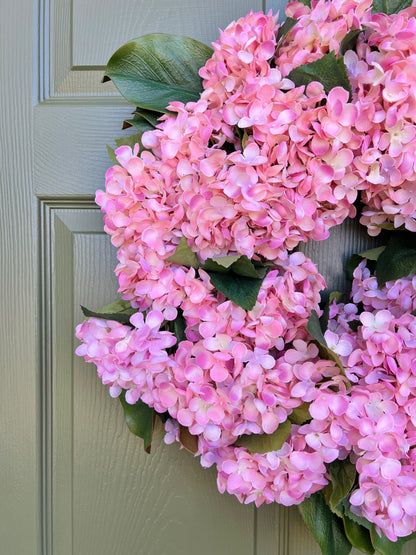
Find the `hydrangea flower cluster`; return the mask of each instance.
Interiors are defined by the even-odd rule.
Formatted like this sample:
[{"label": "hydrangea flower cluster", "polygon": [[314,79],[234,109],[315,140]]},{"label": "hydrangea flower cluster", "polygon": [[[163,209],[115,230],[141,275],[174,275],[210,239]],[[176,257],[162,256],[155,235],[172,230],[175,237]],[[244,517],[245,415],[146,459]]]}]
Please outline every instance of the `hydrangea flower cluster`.
[{"label": "hydrangea flower cluster", "polygon": [[[343,39],[354,30],[364,30],[358,35],[356,48],[346,50],[344,60],[352,90],[352,107],[347,107],[350,120],[353,124],[352,132],[360,139],[354,151],[353,176],[348,177],[349,187],[356,187],[362,191],[362,200],[365,205],[360,221],[367,226],[369,235],[379,235],[382,225],[391,224],[396,228],[403,227],[411,231],[416,231],[415,145],[416,141],[416,92],[414,74],[414,64],[416,49],[416,7],[410,7],[395,14],[371,14],[372,0],[366,0],[358,2],[341,0],[330,2],[320,0],[309,7],[295,1],[286,7],[286,15],[298,20],[276,53],[275,64],[285,77],[293,68],[317,60],[330,51],[340,54]],[[339,137],[343,130],[341,120],[338,125],[333,125],[332,132]]]},{"label": "hydrangea flower cluster", "polygon": [[402,226],[411,231],[416,231],[416,178],[414,158],[416,143],[416,89],[413,69],[416,57],[416,8],[410,8],[394,15],[375,14],[367,24],[368,29],[357,45],[357,53],[350,51],[344,57],[355,93],[354,102],[358,109],[356,128],[365,135],[360,154],[356,159],[355,164],[358,173],[364,180],[365,187],[361,196],[366,207],[360,221],[367,226],[370,235],[380,234],[380,225],[392,223],[396,229]]},{"label": "hydrangea flower cluster", "polygon": [[[376,277],[371,275],[365,260],[355,269],[350,303],[332,304],[329,325],[325,335],[328,346],[338,354],[345,368],[347,377],[353,385],[348,392],[346,409],[338,418],[338,423],[343,430],[351,450],[351,459],[356,465],[359,476],[359,486],[351,496],[352,511],[380,527],[391,540],[410,534],[416,528],[416,469],[415,465],[416,425],[416,317],[411,313],[416,307],[416,275],[385,283],[384,287],[378,287]],[[358,306],[363,308],[359,313]]]},{"label": "hydrangea flower cluster", "polygon": [[[310,386],[314,365],[310,365],[296,376],[286,367],[284,380],[277,367],[275,352],[283,351],[285,344],[294,341],[300,351],[313,352],[316,360],[316,348],[299,341],[305,334],[305,327],[312,310],[319,310],[319,292],[324,286],[323,278],[318,274],[314,265],[301,253],[293,253],[279,269],[270,271],[263,283],[253,310],[247,311],[234,304],[213,288],[206,273],[200,270],[202,279],[193,278],[200,286],[198,292],[182,288],[181,293],[184,298],[180,306],[186,325],[187,340],[180,341],[174,354],[169,354],[165,351],[177,343],[172,333],[159,330],[165,317],[160,310],[150,310],[144,320],[140,311],[130,318],[130,326],[93,318],[77,327],[77,337],[84,342],[76,352],[96,364],[103,383],[110,384],[110,393],[116,397],[125,388],[127,402],[135,403],[139,398],[160,413],[167,412],[194,435],[202,435],[211,447],[220,447],[232,444],[244,433],[273,433],[280,423],[285,421],[293,408],[300,405]],[[293,398],[288,383],[292,380],[306,381],[301,396]],[[183,277],[184,271],[178,266],[179,275]],[[324,368],[328,361],[321,361]]]},{"label": "hydrangea flower cluster", "polygon": [[[167,417],[165,442],[179,441],[181,427],[196,437],[202,466],[217,466],[219,491],[236,495],[240,502],[298,504],[330,483],[329,465],[337,459],[355,465],[359,480],[349,498],[352,512],[375,524],[392,542],[416,530],[416,338],[416,276],[412,275],[379,286],[364,261],[355,270],[350,302],[331,304],[325,341],[336,356],[327,357],[306,328],[311,316],[322,314],[319,304],[325,282],[312,261],[293,249],[301,242],[327,239],[330,228],[357,214],[354,204],[360,191],[365,207],[361,220],[373,236],[387,223],[416,232],[415,113],[416,8],[408,8],[395,15],[371,14],[372,0],[313,0],[310,8],[299,1],[290,3],[285,11],[294,24],[285,35],[273,14],[250,13],[222,31],[212,56],[200,70],[204,88],[197,102],[172,102],[153,130],[142,133],[140,145],[119,147],[115,152],[118,164],[106,171],[106,191],[97,191],[96,201],[104,213],[105,230],[117,248],[119,291],[136,311],[126,323],[93,317],[77,327],[77,354],[96,364],[99,376],[115,398],[124,392],[126,403],[135,404],[139,399]],[[205,263],[241,256],[266,270],[253,308],[244,309],[218,290]],[[291,71],[306,63],[318,61],[330,52],[343,57],[352,93],[337,85],[327,91],[319,81],[296,87]],[[266,451],[245,447],[247,438],[277,434],[283,428],[287,431],[277,447]],[[174,257],[185,240],[193,262],[186,265]]]}]

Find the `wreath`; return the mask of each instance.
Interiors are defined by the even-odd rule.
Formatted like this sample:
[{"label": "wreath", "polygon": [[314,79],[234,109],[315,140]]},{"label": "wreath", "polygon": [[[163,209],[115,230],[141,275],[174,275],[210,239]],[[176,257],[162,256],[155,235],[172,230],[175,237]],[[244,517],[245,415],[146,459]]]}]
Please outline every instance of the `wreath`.
[{"label": "wreath", "polygon": [[[106,191],[97,191],[96,201],[105,214],[105,230],[118,250],[117,274],[122,299],[97,312],[83,308],[87,320],[77,327],[77,354],[94,363],[111,396],[120,398],[129,428],[150,448],[155,414],[165,422],[166,443],[178,442],[200,458],[202,467],[217,466],[219,491],[235,495],[240,502],[296,504],[324,554],[347,555],[353,546],[366,553],[399,554],[402,544],[416,533],[416,249],[412,233],[416,229],[416,9],[409,0],[308,0],[289,3],[283,25],[273,13],[251,13],[228,26],[211,48],[191,38],[159,34],[143,36],[122,46],[109,60],[105,75],[137,109],[123,127],[135,127],[135,134],[116,141],[116,150],[108,149],[114,164],[106,173]],[[310,259],[296,249],[301,242],[326,240],[331,227],[357,215],[372,237],[379,235],[380,247],[352,256],[348,268],[352,285],[349,297],[337,292],[320,296],[326,282]]]}]

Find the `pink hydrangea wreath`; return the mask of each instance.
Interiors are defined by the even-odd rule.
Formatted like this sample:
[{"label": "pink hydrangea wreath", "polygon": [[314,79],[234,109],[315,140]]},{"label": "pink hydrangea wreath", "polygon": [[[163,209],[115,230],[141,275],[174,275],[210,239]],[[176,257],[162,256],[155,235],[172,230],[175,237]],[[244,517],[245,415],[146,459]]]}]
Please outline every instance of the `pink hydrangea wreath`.
[{"label": "pink hydrangea wreath", "polygon": [[[416,531],[416,256],[412,234],[416,228],[416,7],[402,3],[396,13],[383,14],[371,0],[312,1],[310,5],[293,1],[287,7],[283,26],[272,13],[251,13],[226,27],[199,71],[203,86],[195,98],[185,102],[173,98],[159,110],[138,99],[135,117],[129,121],[140,133],[115,150],[115,165],[106,172],[106,191],[97,191],[96,201],[105,214],[105,230],[118,250],[117,274],[123,301],[102,314],[85,311],[90,318],[77,327],[78,354],[97,366],[98,374],[114,398],[121,395],[124,409],[156,410],[165,419],[166,441],[190,445],[204,467],[217,465],[219,491],[234,494],[241,502],[297,504],[324,554],[336,540],[337,555],[350,552],[351,544],[369,554],[376,549],[385,554]],[[357,214],[357,198],[362,204],[360,221],[373,236],[390,229],[390,242],[355,259],[351,297],[345,302],[333,297],[323,313],[319,296],[326,283],[311,260],[295,249],[301,242],[326,240],[332,227]],[[333,539],[322,538],[307,517],[307,504],[323,507]],[[128,90],[112,67],[121,61],[117,52],[106,72],[123,93]]]}]

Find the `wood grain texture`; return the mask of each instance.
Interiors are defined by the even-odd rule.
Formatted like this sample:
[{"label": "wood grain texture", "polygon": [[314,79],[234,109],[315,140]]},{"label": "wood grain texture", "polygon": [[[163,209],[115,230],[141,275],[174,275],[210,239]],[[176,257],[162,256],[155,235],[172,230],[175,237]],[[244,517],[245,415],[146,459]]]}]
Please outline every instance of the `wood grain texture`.
[{"label": "wood grain texture", "polygon": [[245,15],[252,9],[257,12],[262,9],[262,0],[213,0],[209,2],[202,0],[183,0],[179,2],[170,0],[159,0],[151,2],[147,0],[138,0],[134,2],[123,0],[116,2],[109,0],[73,0],[73,43],[72,62],[74,66],[105,66],[112,53],[128,40],[149,33],[169,33],[190,36],[207,44],[218,39],[218,28],[224,29],[232,20]]},{"label": "wood grain texture", "polygon": [[0,391],[1,423],[0,431],[1,443],[0,481],[1,485],[0,522],[1,551],[6,554],[35,555],[40,552],[40,534],[38,518],[39,490],[37,403],[38,386],[36,321],[37,303],[35,292],[37,273],[35,258],[37,242],[34,212],[36,208],[32,187],[32,121],[31,117],[33,72],[32,63],[33,33],[33,1],[17,0],[2,6],[0,22],[0,143],[0,241],[1,263],[0,281],[1,301],[0,342],[2,386]]},{"label": "wood grain texture", "polygon": [[41,196],[68,195],[93,195],[97,189],[104,187],[106,170],[112,164],[108,157],[106,145],[115,146],[114,139],[132,134],[129,130],[121,131],[122,121],[131,114],[132,108],[126,104],[122,106],[94,105],[66,105],[45,103],[35,107],[34,114],[37,140],[35,142],[35,173],[36,193]]},{"label": "wood grain texture", "polygon": [[265,11],[267,11],[272,10],[274,14],[275,13],[279,12],[279,21],[284,21],[285,19],[285,9],[287,2],[284,0],[265,0]]}]

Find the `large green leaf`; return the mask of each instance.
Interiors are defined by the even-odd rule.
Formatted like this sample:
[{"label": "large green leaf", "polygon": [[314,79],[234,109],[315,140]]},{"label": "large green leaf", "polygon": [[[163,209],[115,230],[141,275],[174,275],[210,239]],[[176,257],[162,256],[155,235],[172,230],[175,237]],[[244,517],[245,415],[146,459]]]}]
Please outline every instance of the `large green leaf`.
[{"label": "large green leaf", "polygon": [[139,400],[133,405],[126,402],[124,393],[122,393],[119,398],[124,411],[124,416],[128,427],[133,434],[143,439],[145,452],[150,453],[151,444],[154,425],[154,410],[140,400]]},{"label": "large green leaf", "polygon": [[348,459],[344,460],[339,460],[337,459],[330,464],[329,469],[331,479],[332,489],[328,504],[331,510],[340,516],[342,516],[342,512],[337,509],[338,504],[349,494],[354,484],[357,472],[356,473],[356,468]]},{"label": "large green leaf", "polygon": [[375,551],[372,543],[370,534],[369,530],[346,516],[343,517],[345,534],[352,546],[358,549],[365,554],[372,555]]},{"label": "large green leaf", "polygon": [[348,555],[351,550],[351,545],[345,535],[342,520],[330,510],[326,503],[322,494],[318,492],[304,500],[298,507],[305,523],[320,547],[323,555]]},{"label": "large green leaf", "polygon": [[376,550],[382,555],[401,555],[402,550],[405,543],[411,540],[416,539],[416,532],[408,536],[400,538],[395,542],[393,542],[386,537],[383,532],[380,536],[375,529],[374,524],[370,531],[372,543]]},{"label": "large green leaf", "polygon": [[130,324],[130,317],[138,310],[133,308],[132,309],[130,302],[125,300],[118,300],[110,304],[97,311],[92,311],[85,307],[81,305],[81,309],[85,317],[89,318],[91,317],[115,321],[125,324]]},{"label": "large green leaf", "polygon": [[298,67],[294,69],[288,74],[287,78],[293,81],[296,87],[304,85],[306,86],[310,83],[316,81],[320,82],[323,86],[326,93],[328,94],[332,88],[339,86],[343,88],[349,92],[351,99],[351,87],[344,62],[342,58],[337,58],[333,52],[330,52],[319,59],[315,61]]},{"label": "large green leaf", "polygon": [[171,101],[180,101],[185,103],[198,100],[202,89],[202,82],[198,72],[212,54],[212,49],[204,44],[192,38],[166,34],[149,34],[130,41],[117,50],[110,59],[105,70],[104,82],[111,79],[124,97],[138,107],[161,112],[167,112],[166,108]]},{"label": "large green leaf", "polygon": [[292,424],[288,418],[287,420],[280,424],[276,430],[276,431],[271,434],[255,434],[240,436],[234,445],[240,447],[244,447],[252,453],[265,453],[280,450],[290,433]]},{"label": "large green leaf", "polygon": [[378,257],[376,267],[376,274],[378,285],[381,286],[388,281],[398,279],[416,273],[416,240],[413,233],[406,233],[398,232],[393,234],[385,249]]},{"label": "large green leaf", "polygon": [[379,13],[384,13],[388,15],[395,14],[402,10],[407,8],[412,5],[412,0],[373,0],[372,9],[372,14]]}]

